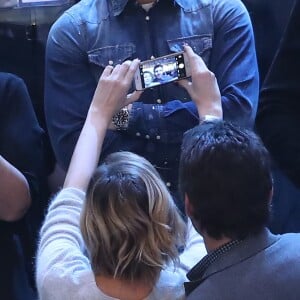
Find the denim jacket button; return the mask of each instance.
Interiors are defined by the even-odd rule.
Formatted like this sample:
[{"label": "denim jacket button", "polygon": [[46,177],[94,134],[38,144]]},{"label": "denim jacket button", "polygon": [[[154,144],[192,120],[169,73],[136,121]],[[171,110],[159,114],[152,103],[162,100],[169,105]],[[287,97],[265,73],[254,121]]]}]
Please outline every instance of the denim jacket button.
[{"label": "denim jacket button", "polygon": [[161,99],[157,99],[156,102],[159,104],[161,104],[162,100],[161,102]]},{"label": "denim jacket button", "polygon": [[160,140],[161,137],[158,135],[156,137],[157,140]]},{"label": "denim jacket button", "polygon": [[136,132],[136,136],[138,136],[138,137],[142,135],[138,132]]},{"label": "denim jacket button", "polygon": [[145,17],[146,21],[149,21],[150,19],[150,17],[148,15]]},{"label": "denim jacket button", "polygon": [[113,61],[111,60],[109,60],[108,64],[111,65],[113,65]]},{"label": "denim jacket button", "polygon": [[167,165],[169,163],[166,161],[164,161],[164,165]]},{"label": "denim jacket button", "polygon": [[155,56],[152,55],[150,58],[151,60],[155,59]]},{"label": "denim jacket button", "polygon": [[166,184],[167,187],[170,187],[171,185],[170,181],[169,183],[168,181]]},{"label": "denim jacket button", "polygon": [[148,135],[145,136],[146,139],[150,139],[150,136]]}]

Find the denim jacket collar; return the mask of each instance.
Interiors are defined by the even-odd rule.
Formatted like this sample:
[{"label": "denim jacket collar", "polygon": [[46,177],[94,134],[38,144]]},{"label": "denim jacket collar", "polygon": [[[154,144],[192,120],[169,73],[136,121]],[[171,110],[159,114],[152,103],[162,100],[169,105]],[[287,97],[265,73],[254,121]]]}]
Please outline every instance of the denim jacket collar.
[{"label": "denim jacket collar", "polygon": [[116,16],[120,14],[124,9],[128,1],[129,0],[111,0],[112,10],[114,16]]},{"label": "denim jacket collar", "polygon": [[[196,10],[207,5],[212,1],[210,0],[200,0],[202,1],[196,0],[173,0],[175,4],[175,2],[185,10],[187,11],[191,11]],[[120,14],[121,14],[125,7],[128,2],[128,0],[110,0],[111,2],[113,15],[116,16]],[[164,1],[166,0],[161,0]]]}]

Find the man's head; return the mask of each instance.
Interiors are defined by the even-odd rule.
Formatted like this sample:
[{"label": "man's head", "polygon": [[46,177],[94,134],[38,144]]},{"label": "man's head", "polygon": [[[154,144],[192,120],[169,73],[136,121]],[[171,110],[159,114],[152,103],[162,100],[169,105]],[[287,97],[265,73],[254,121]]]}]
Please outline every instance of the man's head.
[{"label": "man's head", "polygon": [[159,79],[162,77],[163,73],[163,65],[159,64],[157,65],[155,65],[153,70],[154,72],[155,77]]},{"label": "man's head", "polygon": [[146,87],[150,85],[153,81],[153,74],[149,71],[144,71],[143,74],[144,82]]},{"label": "man's head", "polygon": [[192,129],[186,133],[183,140],[180,167],[180,183],[181,191],[186,195],[186,208],[197,230],[205,233],[216,240],[225,237],[233,239],[240,239],[259,230],[268,222],[269,214],[269,203],[272,192],[272,181],[270,169],[270,161],[268,153],[261,141],[253,132],[222,121],[204,123]]}]

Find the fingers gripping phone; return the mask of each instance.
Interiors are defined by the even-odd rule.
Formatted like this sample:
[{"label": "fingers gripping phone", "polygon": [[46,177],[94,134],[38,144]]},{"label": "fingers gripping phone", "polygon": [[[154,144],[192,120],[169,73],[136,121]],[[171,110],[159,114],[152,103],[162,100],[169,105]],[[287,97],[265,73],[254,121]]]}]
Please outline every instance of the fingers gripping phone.
[{"label": "fingers gripping phone", "polygon": [[135,82],[136,90],[143,90],[152,87],[172,82],[181,79],[185,78],[190,77],[190,69],[188,61],[185,52],[179,52],[175,53],[154,59],[141,62],[135,74]]}]

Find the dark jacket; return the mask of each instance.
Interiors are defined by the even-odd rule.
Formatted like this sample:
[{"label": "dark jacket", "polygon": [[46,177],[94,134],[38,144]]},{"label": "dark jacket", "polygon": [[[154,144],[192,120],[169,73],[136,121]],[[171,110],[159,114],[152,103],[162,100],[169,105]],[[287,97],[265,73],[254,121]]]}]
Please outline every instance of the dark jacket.
[{"label": "dark jacket", "polygon": [[300,2],[297,0],[289,22],[288,27],[270,71],[261,91],[260,100],[256,124],[258,132],[266,146],[270,152],[274,160],[296,186],[300,187],[300,58],[300,37],[299,33],[300,23]]},{"label": "dark jacket", "polygon": [[187,300],[196,300],[200,299],[217,300],[267,300],[265,299],[280,300],[285,299],[292,300],[296,300],[300,299],[300,287],[299,283],[300,273],[300,234],[273,235],[266,228],[259,234],[246,239],[224,254],[216,261],[209,266],[201,278],[197,278],[197,270],[191,270],[195,274],[190,279],[198,282],[199,286],[188,295]]}]

